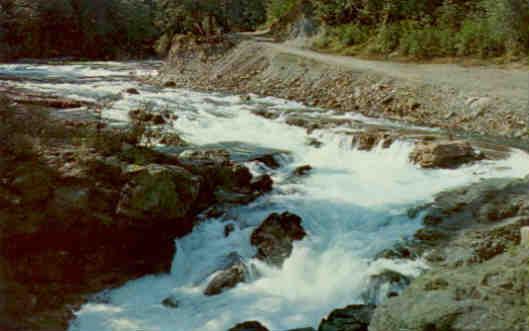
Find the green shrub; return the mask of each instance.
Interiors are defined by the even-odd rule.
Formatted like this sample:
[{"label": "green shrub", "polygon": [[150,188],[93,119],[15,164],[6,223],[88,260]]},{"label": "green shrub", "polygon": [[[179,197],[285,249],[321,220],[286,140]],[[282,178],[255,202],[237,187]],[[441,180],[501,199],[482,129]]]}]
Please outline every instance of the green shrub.
[{"label": "green shrub", "polygon": [[299,0],[269,0],[267,5],[267,9],[268,23],[272,23],[276,21],[285,15],[291,10],[295,7]]},{"label": "green shrub", "polygon": [[477,55],[481,57],[487,57],[499,55],[505,52],[505,41],[503,38],[499,38],[498,34],[491,30],[487,19],[479,18],[468,19],[463,22],[461,29],[456,35],[457,41],[457,47],[458,55],[466,56],[471,55]]},{"label": "green shrub", "polygon": [[399,50],[402,55],[410,56],[418,58],[427,58],[439,56],[447,56],[454,55],[456,51],[456,40],[454,36],[454,32],[448,27],[440,27],[428,25],[422,27],[419,22],[409,21],[401,25],[401,36],[399,40]]},{"label": "green shrub", "polygon": [[399,41],[401,36],[401,31],[399,23],[393,23],[395,24],[382,25],[377,31],[374,41],[368,46],[368,51],[375,54],[387,54],[391,53],[397,49],[399,45]]},{"label": "green shrub", "polygon": [[367,41],[369,37],[369,32],[366,27],[356,24],[348,24],[346,25],[342,25],[335,28],[334,33],[342,45],[349,46],[361,44]]}]

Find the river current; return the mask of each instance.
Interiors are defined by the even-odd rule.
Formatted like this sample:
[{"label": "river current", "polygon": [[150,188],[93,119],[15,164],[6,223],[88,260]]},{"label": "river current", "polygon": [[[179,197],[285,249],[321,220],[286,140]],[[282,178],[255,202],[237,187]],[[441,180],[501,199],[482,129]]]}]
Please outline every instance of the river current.
[{"label": "river current", "polygon": [[[284,330],[308,326],[317,327],[321,319],[334,309],[355,303],[363,303],[370,277],[389,269],[414,278],[429,266],[423,261],[374,259],[377,253],[412,235],[421,225],[420,215],[414,218],[407,215],[409,209],[431,201],[436,193],[491,177],[523,177],[529,172],[529,156],[524,152],[514,149],[506,160],[486,161],[452,170],[423,170],[409,163],[408,156],[413,146],[408,142],[397,142],[388,149],[377,148],[369,152],[355,150],[341,128],[314,131],[309,134],[304,129],[287,125],[283,115],[273,120],[254,115],[255,111],[263,110],[283,114],[294,111],[311,116],[327,116],[386,126],[399,126],[394,123],[366,118],[356,114],[343,114],[308,108],[300,104],[279,99],[254,97],[249,101],[235,95],[153,87],[134,78],[157,75],[158,62],[140,63],[77,63],[66,65],[0,65],[0,85],[29,89],[81,100],[104,102],[102,116],[115,125],[124,125],[128,120],[128,111],[146,105],[156,111],[168,110],[179,117],[168,129],[181,134],[185,140],[198,145],[235,142],[285,151],[278,160],[282,166],[274,170],[256,162],[246,164],[255,174],[270,173],[275,181],[274,191],[249,205],[234,208],[221,218],[205,219],[189,235],[174,241],[177,249],[170,274],[148,276],[131,281],[121,288],[105,291],[94,296],[92,301],[83,305],[70,325],[70,331],[224,331],[242,321],[258,320],[272,330]],[[250,234],[270,213],[288,211],[301,216],[308,236],[295,244],[293,252],[281,269],[273,268],[253,259],[255,252],[249,241]],[[258,276],[218,296],[206,297],[203,291],[223,260],[232,252],[237,252]],[[306,177],[293,179],[290,174],[298,166],[307,164],[315,169]],[[178,308],[170,308],[160,304],[168,296],[178,301]],[[235,231],[226,239],[223,229],[227,223],[235,224]],[[140,94],[134,95],[121,92],[129,88],[136,88]],[[321,142],[322,146],[318,148],[307,143],[312,138]]]}]

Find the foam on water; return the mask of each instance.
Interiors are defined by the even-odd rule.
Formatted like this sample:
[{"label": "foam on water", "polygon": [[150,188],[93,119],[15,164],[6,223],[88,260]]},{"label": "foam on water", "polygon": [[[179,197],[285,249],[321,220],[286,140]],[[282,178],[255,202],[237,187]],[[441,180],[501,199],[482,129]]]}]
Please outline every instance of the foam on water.
[{"label": "foam on water", "polygon": [[[410,276],[416,276],[426,267],[422,261],[373,260],[376,253],[411,235],[420,227],[420,219],[411,219],[406,215],[409,208],[431,200],[435,193],[485,178],[503,176],[521,177],[528,173],[529,157],[525,152],[514,150],[510,158],[500,161],[488,161],[454,170],[421,170],[410,164],[407,158],[412,147],[409,143],[397,142],[389,148],[366,152],[352,150],[349,139],[335,130],[312,132],[324,145],[320,148],[308,146],[306,130],[286,125],[282,119],[271,121],[252,114],[252,110],[306,109],[301,105],[272,98],[254,98],[252,102],[243,102],[239,97],[170,89],[157,90],[131,82],[102,82],[99,90],[66,89],[56,85],[55,93],[81,94],[86,93],[85,97],[96,98],[109,96],[132,85],[140,90],[141,95],[125,95],[102,113],[106,118],[127,122],[127,111],[147,102],[155,109],[167,109],[179,116],[172,129],[182,134],[190,142],[201,144],[235,141],[288,151],[290,155],[279,170],[266,169],[253,163],[248,165],[256,173],[271,172],[276,186],[272,193],[247,206],[233,208],[224,219],[209,219],[197,226],[191,234],[174,242],[177,248],[170,274],[144,277],[128,283],[123,287],[103,293],[104,300],[94,300],[81,308],[70,326],[70,331],[173,331],[222,331],[242,321],[258,320],[273,330],[310,326],[316,327],[321,319],[333,309],[354,303],[361,303],[370,277],[386,269],[392,269]],[[248,243],[251,233],[269,213],[287,211],[301,215],[308,237],[296,243],[292,254],[281,269],[272,268],[253,259],[256,250]],[[259,277],[215,297],[207,297],[201,294],[225,257],[236,251]],[[296,166],[310,164],[314,169],[308,177],[294,180],[289,175]],[[179,307],[175,309],[164,307],[160,301],[170,296],[179,301]],[[236,230],[226,239],[223,230],[227,223],[236,224]],[[40,88],[55,89],[41,83]]]}]

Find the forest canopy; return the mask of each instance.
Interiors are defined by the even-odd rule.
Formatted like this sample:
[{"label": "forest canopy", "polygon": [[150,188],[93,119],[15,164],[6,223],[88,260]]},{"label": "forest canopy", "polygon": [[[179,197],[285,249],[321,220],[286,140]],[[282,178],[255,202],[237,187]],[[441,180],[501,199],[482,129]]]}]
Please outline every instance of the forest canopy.
[{"label": "forest canopy", "polygon": [[348,54],[363,52],[386,55],[395,53],[411,57],[476,56],[480,57],[513,56],[526,56],[529,52],[529,0],[0,0],[0,58],[38,57],[42,58],[70,56],[80,58],[116,58],[143,57],[153,55],[157,41],[162,40],[168,45],[175,34],[191,34],[208,37],[229,32],[252,30],[281,20],[307,4],[314,9],[314,18],[321,23],[323,32],[314,44],[316,48]]}]

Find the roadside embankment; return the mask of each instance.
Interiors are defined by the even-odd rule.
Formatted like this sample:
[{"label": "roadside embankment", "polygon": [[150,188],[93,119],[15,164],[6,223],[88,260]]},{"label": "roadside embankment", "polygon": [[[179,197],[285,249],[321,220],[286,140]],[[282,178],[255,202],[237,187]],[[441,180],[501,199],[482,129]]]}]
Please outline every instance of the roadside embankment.
[{"label": "roadside embankment", "polygon": [[217,48],[213,54],[206,54],[201,47],[191,48],[180,43],[174,43],[168,63],[160,82],[175,86],[243,94],[254,93],[263,96],[273,96],[301,102],[313,106],[347,112],[356,112],[372,117],[389,119],[417,125],[442,128],[454,132],[461,132],[525,140],[529,138],[529,121],[528,117],[529,97],[529,73],[523,70],[476,67],[468,68],[455,65],[415,64],[393,63],[361,60],[348,57],[321,54],[286,44],[276,44],[246,40],[233,47]]}]

